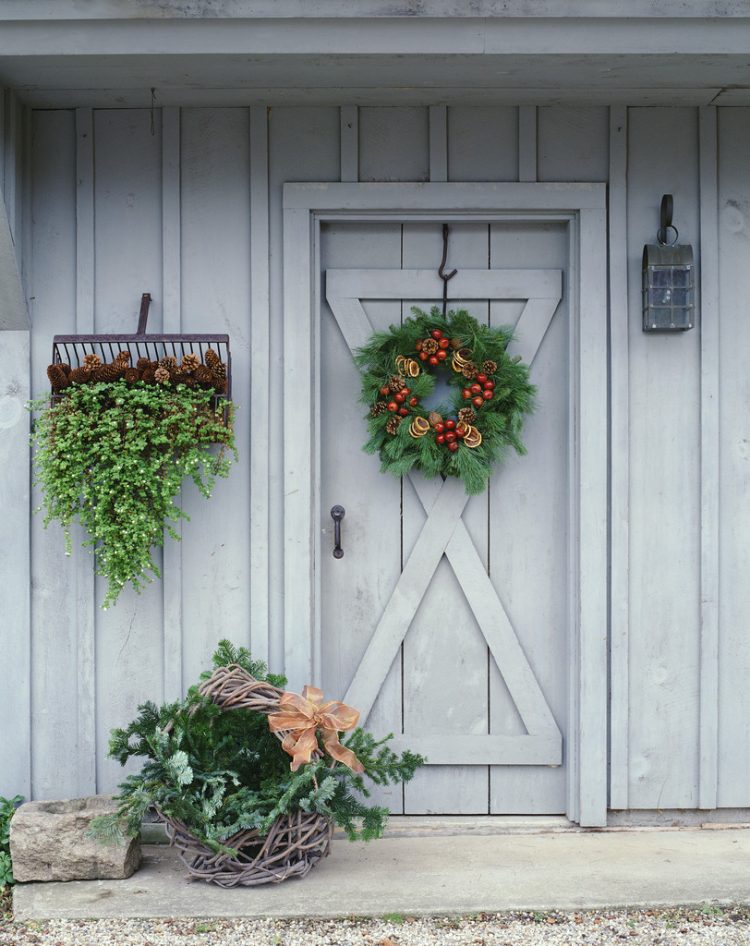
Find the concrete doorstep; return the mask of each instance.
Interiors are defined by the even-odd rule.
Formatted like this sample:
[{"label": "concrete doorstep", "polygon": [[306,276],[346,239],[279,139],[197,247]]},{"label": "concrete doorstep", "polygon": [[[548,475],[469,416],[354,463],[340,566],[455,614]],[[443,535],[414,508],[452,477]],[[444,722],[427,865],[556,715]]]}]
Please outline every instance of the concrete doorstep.
[{"label": "concrete doorstep", "polygon": [[334,839],[331,855],[303,880],[291,880],[276,886],[224,890],[202,882],[189,882],[174,850],[163,846],[146,845],[142,868],[128,880],[20,884],[14,889],[14,909],[17,920],[69,918],[248,917],[304,917],[455,914],[525,910],[567,910],[614,907],[697,905],[707,903],[750,903],[750,831],[742,828],[715,830],[691,828],[678,830],[586,831],[447,836],[392,836],[367,844]]}]

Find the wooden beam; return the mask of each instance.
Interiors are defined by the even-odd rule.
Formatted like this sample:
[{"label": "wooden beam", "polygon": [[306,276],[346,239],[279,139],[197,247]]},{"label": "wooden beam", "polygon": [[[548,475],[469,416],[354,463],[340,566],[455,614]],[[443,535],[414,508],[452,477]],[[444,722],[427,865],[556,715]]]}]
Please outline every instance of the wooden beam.
[{"label": "wooden beam", "polygon": [[521,106],[518,110],[518,162],[519,170],[518,179],[522,182],[532,182],[537,180],[537,106]]},{"label": "wooden beam", "polygon": [[359,111],[357,106],[342,106],[340,110],[341,127],[340,136],[341,161],[340,166],[340,178],[342,182],[356,182],[359,178],[359,126],[358,121]]},{"label": "wooden beam", "polygon": [[448,180],[448,142],[447,109],[445,105],[429,106],[429,165],[430,181],[435,182],[444,182]]}]

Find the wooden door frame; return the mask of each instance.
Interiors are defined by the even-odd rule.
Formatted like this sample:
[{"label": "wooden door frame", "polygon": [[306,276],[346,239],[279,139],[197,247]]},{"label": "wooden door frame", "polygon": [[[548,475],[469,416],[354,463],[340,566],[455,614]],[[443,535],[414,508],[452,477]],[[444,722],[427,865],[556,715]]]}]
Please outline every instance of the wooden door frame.
[{"label": "wooden door frame", "polygon": [[568,223],[570,262],[571,445],[570,574],[569,655],[568,818],[586,826],[606,825],[607,795],[607,578],[608,574],[607,437],[608,390],[606,260],[606,189],[604,184],[538,183],[497,183],[289,184],[283,187],[284,370],[288,388],[295,392],[284,400],[284,636],[285,670],[294,688],[320,679],[319,646],[320,605],[315,568],[320,513],[317,486],[320,468],[317,329],[320,312],[320,225],[324,221],[511,220],[556,220]]}]

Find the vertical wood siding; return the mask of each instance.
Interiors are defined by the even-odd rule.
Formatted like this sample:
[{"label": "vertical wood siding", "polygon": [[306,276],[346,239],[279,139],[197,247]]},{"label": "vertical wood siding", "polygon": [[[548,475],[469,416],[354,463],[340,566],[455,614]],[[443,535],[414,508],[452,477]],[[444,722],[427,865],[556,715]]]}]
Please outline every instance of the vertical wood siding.
[{"label": "vertical wood siding", "polygon": [[[281,186],[288,181],[608,181],[610,188],[611,513],[611,806],[660,809],[750,805],[747,677],[750,670],[747,524],[750,510],[746,356],[750,182],[744,157],[750,147],[750,109],[729,109],[702,115],[692,108],[344,107],[295,108],[38,111],[33,114],[27,214],[5,171],[5,198],[30,235],[26,267],[33,326],[31,352],[33,393],[43,393],[52,334],[86,329],[130,331],[142,291],[153,292],[151,328],[224,331],[231,334],[240,462],[208,504],[189,487],[182,498],[192,520],[183,526],[183,543],[164,551],[164,579],[138,596],[126,590],[116,608],[101,612],[102,587],[85,552],[66,560],[58,527],[44,531],[40,516],[31,517],[32,791],[37,798],[113,789],[122,772],[105,758],[108,729],[130,719],[140,701],[173,697],[195,679],[222,635],[247,644],[277,667],[283,662],[283,387]],[[643,243],[654,239],[661,193],[673,192],[680,237],[697,248],[719,230],[719,254],[704,272],[703,301],[707,327],[677,336],[645,336],[640,329],[640,257]],[[478,809],[480,796],[498,811],[512,790],[512,770],[481,770],[456,800],[456,811]],[[387,716],[388,691],[401,691],[396,667],[379,702]],[[501,679],[492,682],[489,704],[503,712]],[[456,232],[457,260],[479,251]],[[23,752],[23,727],[2,737]],[[377,236],[361,232],[376,258],[380,252]],[[555,773],[539,789],[558,796]],[[718,598],[705,569],[714,560]],[[393,305],[381,302],[386,323]],[[701,605],[701,588],[714,597]]]}]

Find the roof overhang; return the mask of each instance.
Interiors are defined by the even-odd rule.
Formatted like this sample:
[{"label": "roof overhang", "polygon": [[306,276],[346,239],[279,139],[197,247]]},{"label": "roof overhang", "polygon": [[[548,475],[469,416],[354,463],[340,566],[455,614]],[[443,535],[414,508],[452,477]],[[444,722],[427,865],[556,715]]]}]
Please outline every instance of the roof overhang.
[{"label": "roof overhang", "polygon": [[43,106],[86,105],[216,104],[298,101],[401,102],[458,102],[688,104],[750,104],[750,0],[628,0],[316,0],[87,0],[4,0],[0,8],[0,85],[16,89],[24,102]]}]

